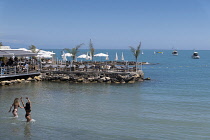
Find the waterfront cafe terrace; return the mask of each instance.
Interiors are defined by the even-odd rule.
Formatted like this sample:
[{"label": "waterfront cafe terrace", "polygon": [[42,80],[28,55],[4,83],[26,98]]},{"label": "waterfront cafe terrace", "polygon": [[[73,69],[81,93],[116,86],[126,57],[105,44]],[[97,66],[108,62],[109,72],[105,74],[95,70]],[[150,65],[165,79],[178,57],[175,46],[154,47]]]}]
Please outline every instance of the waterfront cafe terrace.
[{"label": "waterfront cafe terrace", "polygon": [[29,51],[18,49],[13,49],[8,48],[4,49],[0,49],[0,78],[11,77],[17,76],[21,76],[33,74],[37,74],[39,73],[38,70],[39,70],[38,63],[33,59],[29,59],[33,56],[34,56],[38,55]]},{"label": "waterfront cafe terrace", "polygon": [[[1,45],[0,50],[0,78],[11,77],[27,75],[38,74],[42,71],[80,71],[84,72],[91,71],[96,71],[117,72],[129,72],[133,71],[140,70],[139,68],[135,69],[135,62],[119,61],[104,61],[106,62],[99,61],[101,62],[93,61],[85,61],[81,62],[73,61],[56,61],[53,57],[49,59],[50,58],[40,58],[37,53],[33,53],[29,50],[22,48],[24,49],[17,49],[3,48],[3,50]],[[138,63],[138,66],[142,64]],[[35,58],[37,59],[32,59]]]}]

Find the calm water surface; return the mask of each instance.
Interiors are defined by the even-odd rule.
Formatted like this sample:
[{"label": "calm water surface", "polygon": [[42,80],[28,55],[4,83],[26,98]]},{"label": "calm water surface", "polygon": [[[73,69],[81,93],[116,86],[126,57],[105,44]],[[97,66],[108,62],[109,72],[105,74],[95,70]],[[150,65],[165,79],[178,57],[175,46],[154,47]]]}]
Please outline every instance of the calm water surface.
[{"label": "calm water surface", "polygon": [[[210,51],[198,51],[202,58],[197,60],[189,58],[193,51],[179,51],[179,56],[172,56],[170,51],[164,51],[164,55],[160,54],[154,55],[152,50],[146,50],[142,56],[140,56],[141,61],[147,61],[157,65],[144,65],[143,69],[146,77],[151,77],[152,80],[131,84],[75,84],[63,82],[36,82],[0,87],[0,139],[68,139],[77,140],[112,139],[110,140],[121,139],[128,140],[132,139],[155,140],[175,140],[186,139],[195,140],[210,139],[210,82],[209,78],[210,72]],[[9,108],[15,98],[21,96],[30,98],[32,102],[32,118],[36,121],[29,123],[25,123],[24,112],[23,108],[18,110],[19,118],[13,118],[12,113],[8,113]],[[124,55],[125,59],[130,57],[125,50]],[[115,54],[116,50],[111,52]]]}]

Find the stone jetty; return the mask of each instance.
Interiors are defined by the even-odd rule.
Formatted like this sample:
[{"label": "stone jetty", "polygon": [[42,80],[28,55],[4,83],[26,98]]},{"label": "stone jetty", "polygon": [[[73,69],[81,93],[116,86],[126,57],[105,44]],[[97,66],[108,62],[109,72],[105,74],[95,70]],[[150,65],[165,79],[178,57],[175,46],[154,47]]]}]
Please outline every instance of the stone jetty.
[{"label": "stone jetty", "polygon": [[[26,74],[25,76],[21,75],[15,75],[7,74],[7,76],[2,76],[0,80],[0,86],[7,85],[11,85],[17,83],[24,83],[36,81],[63,81],[71,83],[134,83],[139,81],[150,80],[150,78],[144,78],[144,74],[142,70],[138,69],[135,68],[135,63],[133,62],[81,62],[83,63],[78,62],[74,62],[71,66],[74,66],[69,68],[70,64],[62,65],[53,65],[45,64],[41,69],[40,68],[38,73]],[[140,63],[137,65],[144,64],[148,64],[146,63]],[[83,67],[81,69],[81,66],[85,66]]]},{"label": "stone jetty", "polygon": [[58,71],[54,71],[42,72],[40,75],[31,77],[24,77],[20,79],[5,79],[1,81],[0,82],[0,86],[8,85],[12,85],[18,83],[25,83],[39,81],[64,81],[72,83],[134,83],[138,81],[143,81],[144,79],[144,73],[140,70],[136,72],[74,72]]},{"label": "stone jetty", "polygon": [[37,81],[42,81],[42,79],[40,75],[39,76],[27,77],[23,77],[19,79],[20,78],[16,79],[5,79],[1,81],[0,82],[0,86],[11,85],[19,83],[27,83]]},{"label": "stone jetty", "polygon": [[75,72],[57,71],[51,71],[45,72],[41,74],[42,80],[51,81],[66,81],[76,83],[133,83],[137,81],[143,81],[144,79],[144,75],[143,71],[140,70],[136,72],[99,72],[101,71],[95,72]]}]

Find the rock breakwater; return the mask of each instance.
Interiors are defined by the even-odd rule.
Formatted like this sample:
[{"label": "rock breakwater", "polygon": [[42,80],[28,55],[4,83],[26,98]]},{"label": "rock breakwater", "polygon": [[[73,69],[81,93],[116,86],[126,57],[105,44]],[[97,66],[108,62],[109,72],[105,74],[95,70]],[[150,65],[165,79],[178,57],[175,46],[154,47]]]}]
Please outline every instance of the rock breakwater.
[{"label": "rock breakwater", "polygon": [[11,85],[18,83],[24,83],[40,81],[64,81],[72,83],[134,83],[138,81],[143,81],[144,79],[144,75],[143,71],[133,72],[83,72],[85,71],[80,72],[76,72],[56,71],[50,71],[46,72],[47,71],[43,72],[40,75],[31,77],[24,77],[17,79],[5,79],[0,81],[0,86]]},{"label": "rock breakwater", "polygon": [[133,83],[137,81],[143,81],[144,79],[144,74],[142,71],[134,72],[68,72],[52,71],[48,71],[50,72],[45,72],[41,74],[42,80],[51,81],[65,81],[77,83]]}]

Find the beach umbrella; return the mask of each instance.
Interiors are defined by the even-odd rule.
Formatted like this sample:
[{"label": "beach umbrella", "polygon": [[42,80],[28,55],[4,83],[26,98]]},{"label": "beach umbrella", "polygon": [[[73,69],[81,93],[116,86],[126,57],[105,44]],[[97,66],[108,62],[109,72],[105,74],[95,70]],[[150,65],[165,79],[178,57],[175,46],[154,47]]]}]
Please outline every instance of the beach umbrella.
[{"label": "beach umbrella", "polygon": [[103,58],[101,57],[105,57],[110,56],[108,54],[100,53],[96,54],[94,56]]},{"label": "beach umbrella", "polygon": [[52,55],[50,54],[38,54],[37,57],[40,58],[52,58]]},{"label": "beach umbrella", "polygon": [[116,51],[116,55],[115,60],[116,62],[118,60],[118,56]]},{"label": "beach umbrella", "polygon": [[88,59],[91,57],[86,54],[81,54],[83,55],[80,55],[76,58],[81,58]]},{"label": "beach umbrella", "polygon": [[66,58],[67,57],[69,57],[74,56],[70,53],[65,53]]},{"label": "beach umbrella", "polygon": [[93,56],[101,57],[105,57],[110,56],[108,54],[100,53],[96,54]]},{"label": "beach umbrella", "polygon": [[121,60],[124,61],[124,56],[122,51],[122,55]]},{"label": "beach umbrella", "polygon": [[37,48],[38,54],[37,52],[37,57],[42,58],[52,58],[55,53],[49,51],[39,50]]},{"label": "beach umbrella", "polygon": [[65,52],[63,51],[62,57],[63,61],[67,61],[67,58]]}]

